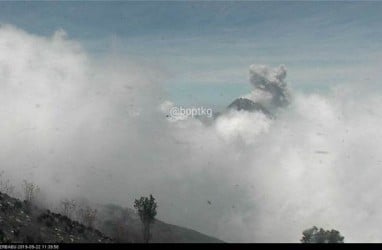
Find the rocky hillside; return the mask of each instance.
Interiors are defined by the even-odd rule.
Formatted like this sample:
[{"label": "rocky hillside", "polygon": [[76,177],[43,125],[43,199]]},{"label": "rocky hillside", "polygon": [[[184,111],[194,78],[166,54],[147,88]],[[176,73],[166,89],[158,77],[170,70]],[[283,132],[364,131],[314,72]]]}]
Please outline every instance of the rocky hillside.
[{"label": "rocky hillside", "polygon": [[[40,208],[27,202],[13,198],[4,193],[0,193],[0,243],[111,243],[115,242],[126,243],[142,243],[141,223],[137,214],[131,209],[109,204],[97,206],[97,218],[94,225],[96,228],[88,227],[61,214],[52,212],[48,210]],[[223,242],[217,239],[200,233],[196,231],[169,224],[156,220],[152,227],[152,238],[151,242],[156,243],[216,243]]]},{"label": "rocky hillside", "polygon": [[87,227],[60,214],[54,213],[48,210],[44,210],[30,204],[11,197],[6,194],[0,193],[0,243],[109,243],[113,240],[94,228]]}]

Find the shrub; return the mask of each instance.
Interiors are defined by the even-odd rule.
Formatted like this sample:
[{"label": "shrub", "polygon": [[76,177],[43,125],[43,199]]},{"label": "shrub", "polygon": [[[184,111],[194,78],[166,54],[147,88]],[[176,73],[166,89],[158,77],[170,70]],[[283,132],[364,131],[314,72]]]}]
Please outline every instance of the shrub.
[{"label": "shrub", "polygon": [[92,208],[88,206],[79,209],[78,212],[79,217],[82,223],[88,227],[93,227],[96,219],[97,210]]},{"label": "shrub", "polygon": [[27,203],[32,203],[34,200],[35,202],[36,197],[40,190],[38,186],[38,185],[35,184],[31,182],[24,180],[23,183],[23,188],[25,201],[29,202]]},{"label": "shrub", "polygon": [[303,231],[303,236],[301,240],[302,243],[344,243],[344,237],[342,236],[341,235],[339,231],[333,229],[329,231],[330,230],[325,230],[321,228],[319,229],[315,226],[313,226],[313,227]]}]

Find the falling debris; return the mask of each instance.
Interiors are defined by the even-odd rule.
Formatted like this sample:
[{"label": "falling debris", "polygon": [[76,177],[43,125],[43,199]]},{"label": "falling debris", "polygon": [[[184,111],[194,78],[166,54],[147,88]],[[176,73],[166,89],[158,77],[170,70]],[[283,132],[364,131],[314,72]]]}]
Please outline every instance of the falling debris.
[{"label": "falling debris", "polygon": [[317,150],[319,151],[315,151],[315,153],[320,154],[329,154],[329,152],[327,151],[321,151]]}]

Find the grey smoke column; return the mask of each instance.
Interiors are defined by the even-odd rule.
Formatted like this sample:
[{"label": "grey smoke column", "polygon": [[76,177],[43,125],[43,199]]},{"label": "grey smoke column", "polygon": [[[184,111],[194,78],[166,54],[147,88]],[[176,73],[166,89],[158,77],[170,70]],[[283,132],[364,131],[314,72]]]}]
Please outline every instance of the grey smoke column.
[{"label": "grey smoke column", "polygon": [[253,92],[251,93],[250,98],[257,102],[261,102],[267,106],[271,105],[272,109],[273,108],[281,107],[289,104],[290,100],[290,96],[285,79],[287,75],[287,70],[285,66],[281,65],[275,68],[271,68],[267,66],[261,65],[251,65],[249,69],[250,78],[250,82],[255,88]]}]

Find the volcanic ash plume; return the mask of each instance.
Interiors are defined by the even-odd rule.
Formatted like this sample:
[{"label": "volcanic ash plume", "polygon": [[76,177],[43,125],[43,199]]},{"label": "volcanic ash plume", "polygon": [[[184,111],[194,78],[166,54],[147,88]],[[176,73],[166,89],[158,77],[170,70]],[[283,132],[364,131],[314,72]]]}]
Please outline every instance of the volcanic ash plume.
[{"label": "volcanic ash plume", "polygon": [[258,65],[252,64],[249,69],[250,79],[250,83],[253,85],[254,89],[250,94],[245,97],[263,105],[270,110],[288,105],[290,101],[290,96],[285,79],[287,75],[287,68],[283,65],[278,66],[280,67],[273,68],[263,65]]}]

